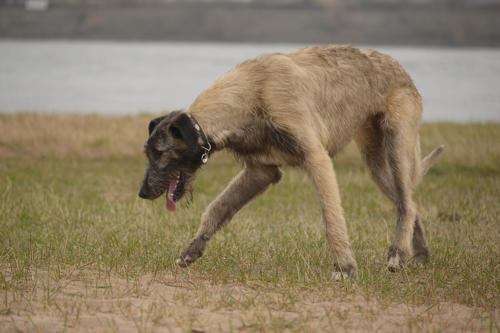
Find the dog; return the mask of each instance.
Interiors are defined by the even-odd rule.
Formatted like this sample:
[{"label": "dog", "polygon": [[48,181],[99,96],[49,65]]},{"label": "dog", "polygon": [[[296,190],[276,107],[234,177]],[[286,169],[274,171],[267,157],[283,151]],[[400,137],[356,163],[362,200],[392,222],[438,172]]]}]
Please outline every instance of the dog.
[{"label": "dog", "polygon": [[195,236],[176,261],[179,266],[186,267],[202,256],[207,242],[220,229],[248,202],[266,190],[269,185],[278,183],[283,175],[278,167],[285,165],[300,167],[309,175],[320,200],[328,245],[333,253],[333,279],[338,280],[357,276],[357,266],[349,241],[336,178],[331,158],[351,141],[355,140],[372,178],[379,188],[397,207],[397,226],[394,240],[388,251],[387,268],[391,271],[401,270],[411,259],[420,264],[429,260],[430,252],[412,194],[422,177],[441,153],[443,146],[438,147],[422,160],[420,156],[419,130],[422,114],[422,100],[410,76],[396,60],[389,56],[373,50],[362,50],[349,46],[325,46],[301,49],[287,54],[273,53],[245,61],[230,71],[199,95],[188,110],[175,111],[151,121],[145,151],[149,164],[139,192],[139,197],[153,200],[166,192],[166,205],[169,210],[175,210],[177,201],[192,190],[196,171],[208,160],[212,153],[225,149],[231,150],[243,163],[243,169],[208,207],[201,217],[201,224]]}]

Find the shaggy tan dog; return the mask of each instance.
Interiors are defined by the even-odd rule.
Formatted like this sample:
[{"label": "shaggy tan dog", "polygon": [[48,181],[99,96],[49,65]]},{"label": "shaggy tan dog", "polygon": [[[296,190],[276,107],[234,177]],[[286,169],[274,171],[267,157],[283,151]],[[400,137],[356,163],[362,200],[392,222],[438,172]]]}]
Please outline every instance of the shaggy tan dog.
[{"label": "shaggy tan dog", "polygon": [[334,279],[357,275],[357,266],[350,246],[336,178],[331,158],[353,139],[355,139],[373,179],[384,194],[396,205],[398,216],[395,239],[388,252],[388,267],[392,272],[400,269],[413,257],[418,263],[428,260],[430,254],[412,195],[421,178],[442,150],[442,145],[421,161],[418,131],[422,113],[421,98],[410,77],[398,62],[389,56],[372,50],[361,50],[348,46],[308,47],[288,54],[276,53],[245,61],[213,84],[198,97],[187,111],[178,111],[151,121],[149,128],[150,137],[145,147],[149,165],[140,193],[143,198],[154,199],[167,191],[167,208],[175,210],[175,204],[192,186],[195,173],[213,151],[230,148],[244,163],[244,169],[210,205],[202,216],[201,225],[195,237],[177,260],[178,265],[187,266],[201,256],[208,240],[248,202],[282,177],[278,166],[290,165],[302,168],[309,174],[320,199],[328,243],[334,255]]}]

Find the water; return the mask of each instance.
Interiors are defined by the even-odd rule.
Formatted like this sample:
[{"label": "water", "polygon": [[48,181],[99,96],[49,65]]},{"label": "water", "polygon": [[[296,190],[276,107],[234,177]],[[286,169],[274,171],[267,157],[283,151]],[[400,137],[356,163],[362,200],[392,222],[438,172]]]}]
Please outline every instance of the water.
[{"label": "water", "polygon": [[[21,111],[120,114],[133,114],[143,112],[158,112],[188,107],[198,94],[219,77],[243,60],[265,53],[278,51],[285,52],[305,46],[286,44],[231,44],[209,43],[133,42],[0,40],[0,112],[17,112]],[[424,121],[500,121],[500,49],[474,49],[407,47],[373,47],[398,59],[412,76],[424,100]]]}]

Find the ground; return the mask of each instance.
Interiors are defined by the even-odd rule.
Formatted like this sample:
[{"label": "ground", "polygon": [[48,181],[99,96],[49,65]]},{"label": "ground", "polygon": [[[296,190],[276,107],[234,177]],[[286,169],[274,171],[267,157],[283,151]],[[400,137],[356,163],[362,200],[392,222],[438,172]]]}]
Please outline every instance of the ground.
[{"label": "ground", "polygon": [[138,331],[142,332],[295,331],[382,331],[449,332],[498,331],[500,327],[500,215],[500,124],[424,124],[421,131],[422,149],[425,154],[440,143],[447,145],[443,157],[425,178],[415,195],[432,253],[431,261],[420,268],[413,263],[401,273],[390,273],[385,269],[386,252],[394,235],[395,209],[370,180],[355,147],[351,145],[333,161],[338,176],[349,233],[360,271],[358,281],[331,281],[332,259],[324,238],[320,209],[313,189],[306,175],[300,170],[285,168],[282,182],[248,205],[209,244],[203,257],[187,269],[177,267],[174,260],[196,231],[202,210],[241,168],[229,154],[216,154],[199,173],[192,199],[180,205],[174,213],[166,212],[164,197],[152,202],[139,199],[137,193],[145,167],[145,159],[141,152],[147,133],[147,122],[154,116],[115,117],[20,114],[0,116],[0,331]]}]

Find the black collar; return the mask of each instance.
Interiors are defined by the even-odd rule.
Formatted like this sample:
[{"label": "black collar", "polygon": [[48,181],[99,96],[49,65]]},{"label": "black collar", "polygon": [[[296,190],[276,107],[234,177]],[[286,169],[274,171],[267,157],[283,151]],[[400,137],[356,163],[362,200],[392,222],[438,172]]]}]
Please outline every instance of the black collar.
[{"label": "black collar", "polygon": [[201,156],[201,160],[203,164],[207,164],[209,154],[212,148],[206,136],[206,135],[201,126],[197,120],[191,113],[187,113],[194,125],[195,130],[198,132],[203,142],[203,143],[201,147],[203,150],[203,152]]}]

